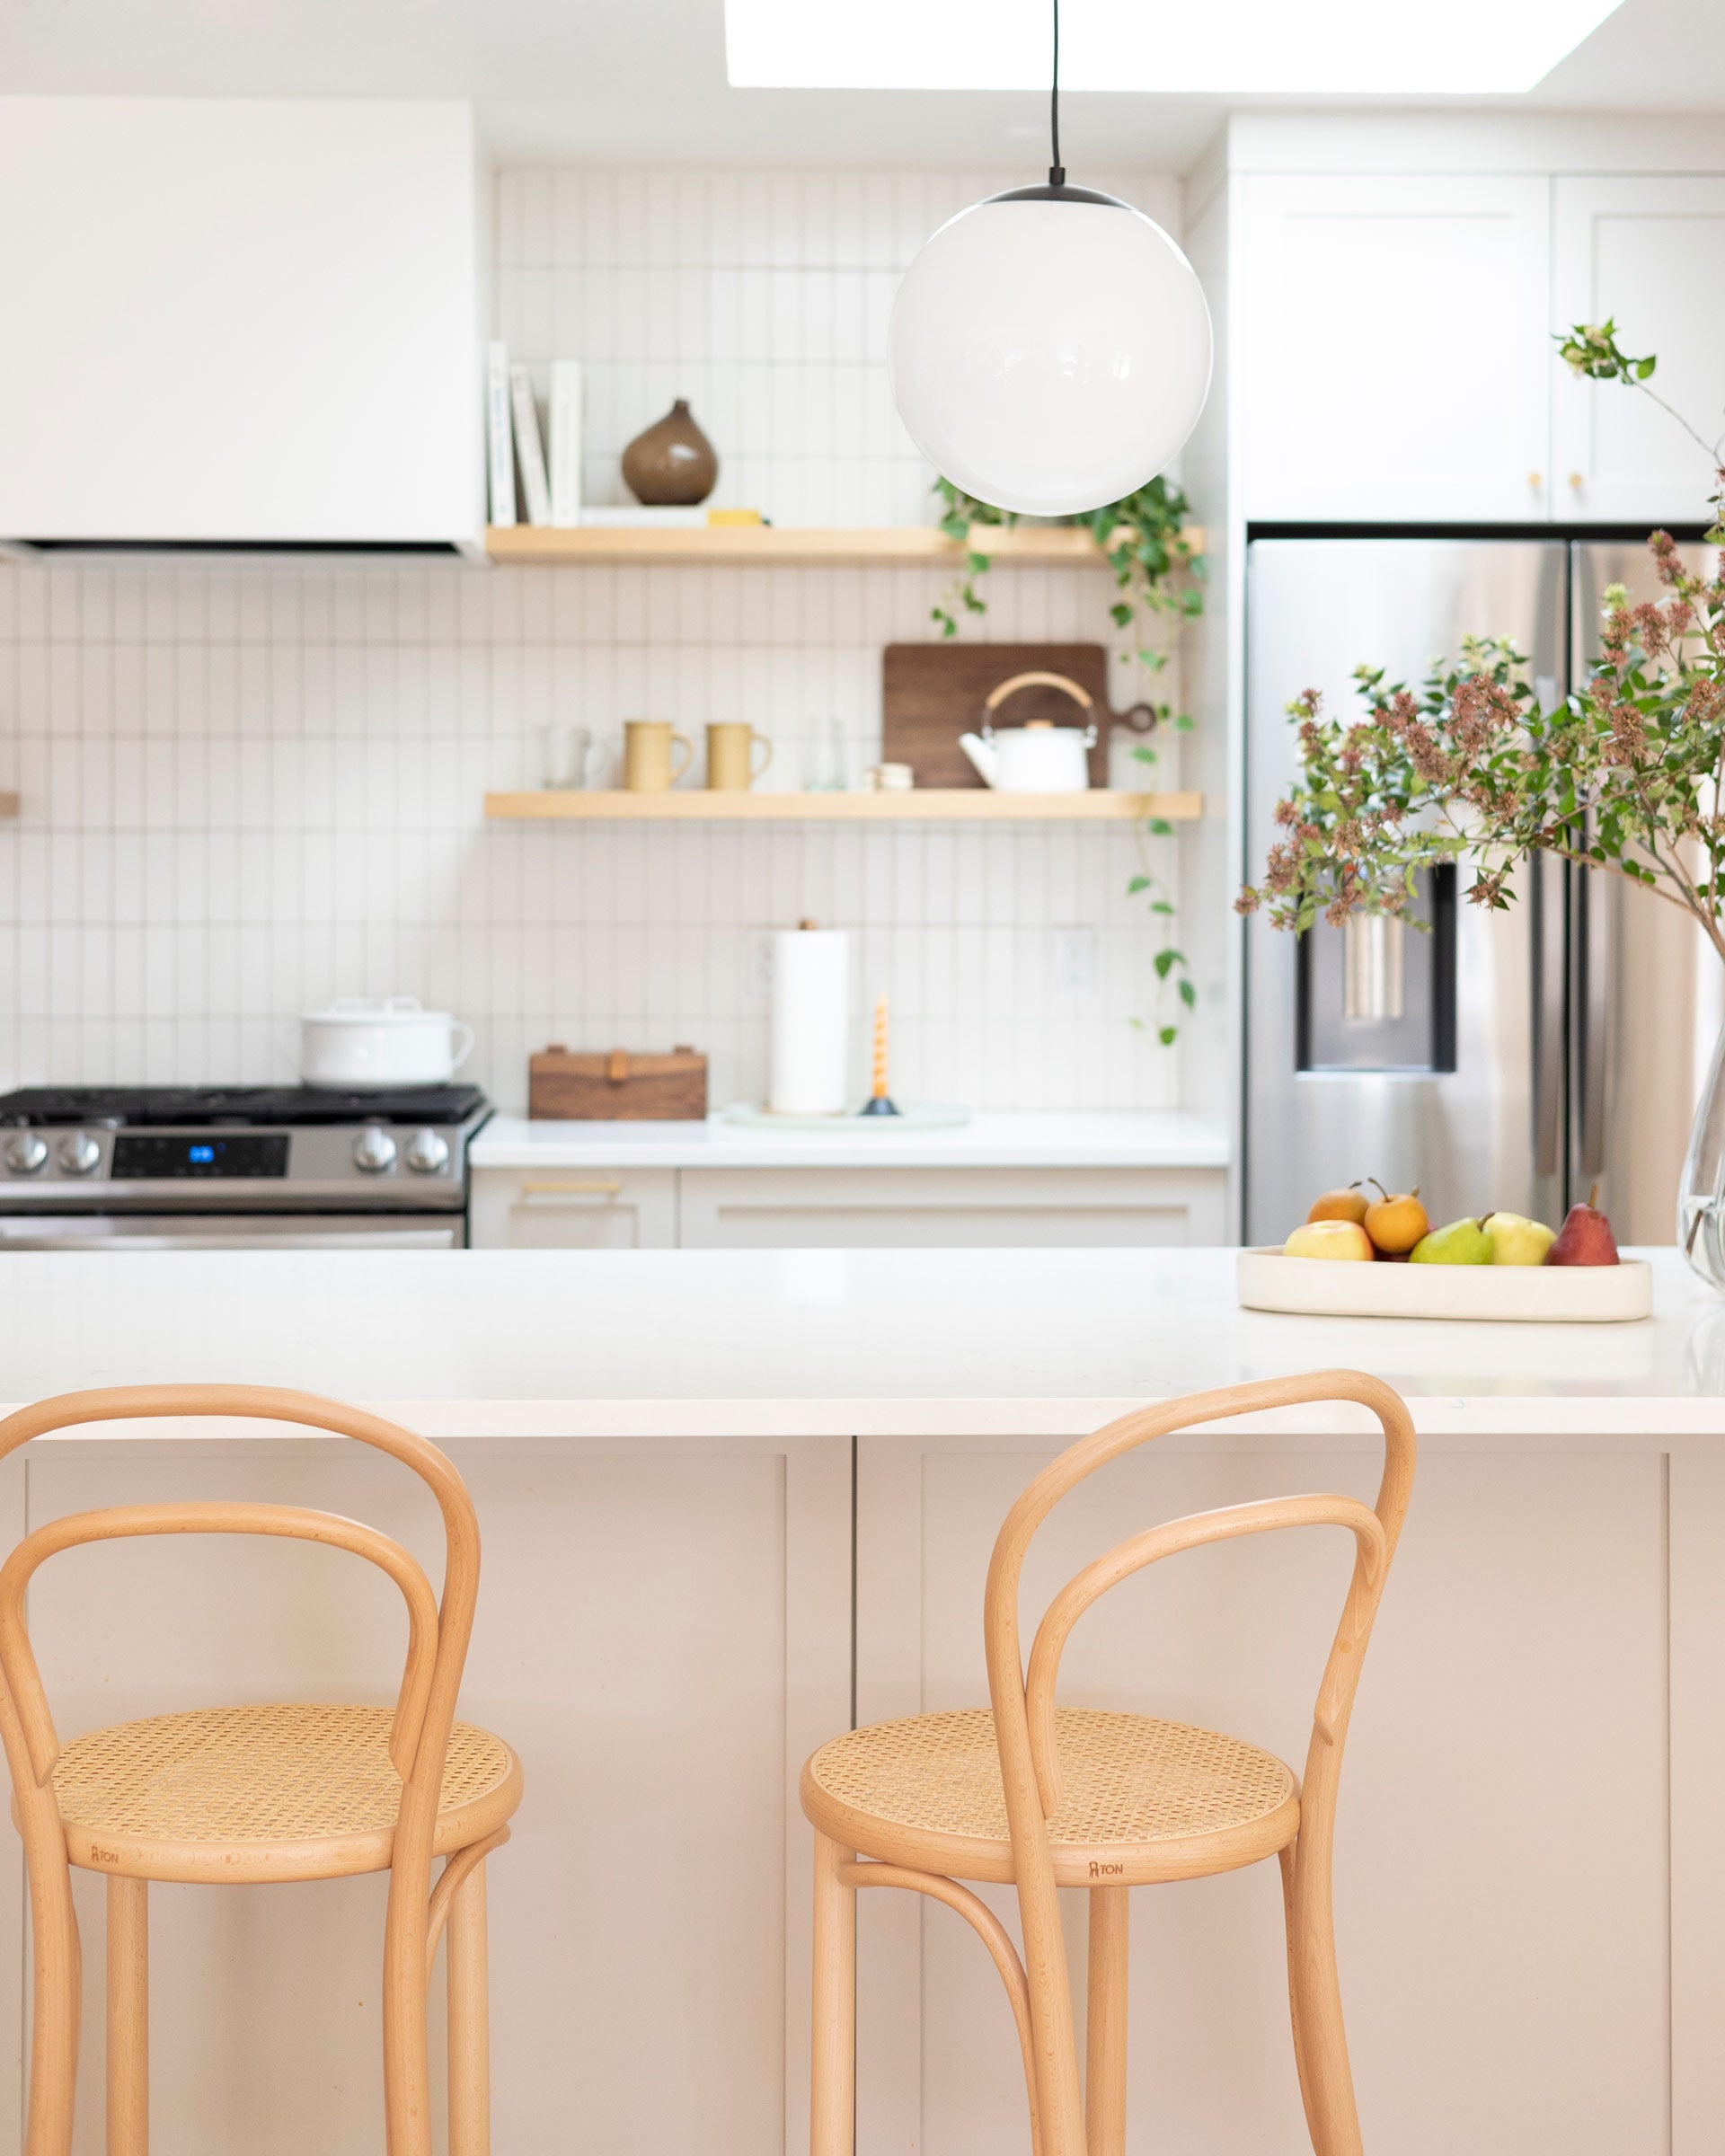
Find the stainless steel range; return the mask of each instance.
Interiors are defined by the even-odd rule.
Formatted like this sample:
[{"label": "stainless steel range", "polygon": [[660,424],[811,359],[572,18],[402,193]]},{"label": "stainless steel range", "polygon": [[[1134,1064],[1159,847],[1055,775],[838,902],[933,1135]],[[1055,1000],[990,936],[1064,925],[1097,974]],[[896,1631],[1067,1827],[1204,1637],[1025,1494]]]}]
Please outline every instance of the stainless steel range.
[{"label": "stainless steel range", "polygon": [[306,1088],[36,1088],[0,1095],[0,1250],[461,1248],[466,1244],[467,1142],[492,1112],[477,1087],[438,1085],[346,1094]]}]

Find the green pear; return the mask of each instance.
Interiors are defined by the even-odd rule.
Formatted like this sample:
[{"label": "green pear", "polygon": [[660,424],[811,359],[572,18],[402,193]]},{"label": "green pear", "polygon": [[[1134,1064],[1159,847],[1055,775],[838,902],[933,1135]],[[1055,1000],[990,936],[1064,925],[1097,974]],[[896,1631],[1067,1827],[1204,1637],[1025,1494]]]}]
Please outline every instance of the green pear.
[{"label": "green pear", "polygon": [[1503,1211],[1492,1213],[1483,1224],[1492,1241],[1491,1262],[1498,1265],[1538,1266],[1544,1264],[1546,1254],[1555,1238],[1555,1232],[1543,1224],[1515,1213]]},{"label": "green pear", "polygon": [[1468,1216],[1429,1233],[1416,1244],[1410,1254],[1410,1261],[1418,1264],[1490,1264],[1493,1258],[1493,1240],[1484,1222]]}]

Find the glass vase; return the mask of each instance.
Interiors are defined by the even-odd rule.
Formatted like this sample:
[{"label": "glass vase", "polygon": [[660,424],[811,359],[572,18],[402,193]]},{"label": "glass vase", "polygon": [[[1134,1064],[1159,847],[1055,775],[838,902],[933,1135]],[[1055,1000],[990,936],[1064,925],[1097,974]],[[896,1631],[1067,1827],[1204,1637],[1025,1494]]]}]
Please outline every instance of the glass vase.
[{"label": "glass vase", "polygon": [[1676,1231],[1677,1242],[1692,1268],[1715,1289],[1725,1290],[1725,1027],[1721,1028],[1693,1123],[1679,1189]]}]

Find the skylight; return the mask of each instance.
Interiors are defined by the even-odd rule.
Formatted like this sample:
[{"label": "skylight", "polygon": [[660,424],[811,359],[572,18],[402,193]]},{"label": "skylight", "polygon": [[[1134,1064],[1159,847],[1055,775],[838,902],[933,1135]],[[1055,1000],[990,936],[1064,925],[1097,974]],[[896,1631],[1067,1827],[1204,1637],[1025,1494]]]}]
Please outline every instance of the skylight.
[{"label": "skylight", "polygon": [[[1061,31],[1062,86],[1078,91],[1445,95],[1526,92],[1614,12],[1620,0],[1064,0]],[[729,81],[737,87],[1027,90],[1046,87],[1049,72],[1049,0],[725,0]]]}]

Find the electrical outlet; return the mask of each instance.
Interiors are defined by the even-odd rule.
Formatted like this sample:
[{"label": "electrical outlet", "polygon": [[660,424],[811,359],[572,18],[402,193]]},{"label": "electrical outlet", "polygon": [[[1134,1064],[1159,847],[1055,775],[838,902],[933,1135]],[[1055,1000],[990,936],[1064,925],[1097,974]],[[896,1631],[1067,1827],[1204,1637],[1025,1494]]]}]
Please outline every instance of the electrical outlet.
[{"label": "electrical outlet", "polygon": [[1092,927],[1080,926],[1057,929],[1054,934],[1054,971],[1056,988],[1060,994],[1075,997],[1093,995],[1098,988],[1099,952],[1097,931]]},{"label": "electrical outlet", "polygon": [[767,928],[753,928],[747,932],[745,970],[745,994],[751,1002],[765,1003],[771,1001],[773,983],[774,930]]}]

